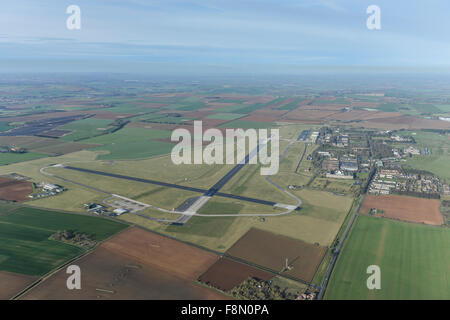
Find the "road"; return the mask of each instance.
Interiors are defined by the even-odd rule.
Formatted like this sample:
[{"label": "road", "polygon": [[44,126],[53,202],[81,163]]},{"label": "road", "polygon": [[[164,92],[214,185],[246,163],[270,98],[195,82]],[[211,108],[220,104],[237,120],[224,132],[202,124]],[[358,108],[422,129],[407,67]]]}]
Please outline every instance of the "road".
[{"label": "road", "polygon": [[319,300],[323,299],[324,294],[327,287],[330,276],[335,265],[339,254],[341,251],[345,240],[357,216],[357,213],[364,199],[365,195],[363,195],[360,200],[357,207],[352,216],[340,241],[333,254],[333,256],[327,270],[327,272],[322,282],[319,293],[317,297],[318,301]]},{"label": "road", "polygon": [[[296,196],[292,194],[288,191],[283,188],[270,179],[271,175],[270,174],[266,176],[266,180],[278,189],[282,191],[288,195],[290,197],[297,201],[297,203],[295,207],[300,207],[302,203],[301,199]],[[279,159],[279,163],[281,163],[281,161],[287,153],[289,150],[292,144],[296,142],[297,141],[291,141],[280,156]],[[299,164],[300,166],[300,164],[303,159],[303,155],[302,157]]]}]

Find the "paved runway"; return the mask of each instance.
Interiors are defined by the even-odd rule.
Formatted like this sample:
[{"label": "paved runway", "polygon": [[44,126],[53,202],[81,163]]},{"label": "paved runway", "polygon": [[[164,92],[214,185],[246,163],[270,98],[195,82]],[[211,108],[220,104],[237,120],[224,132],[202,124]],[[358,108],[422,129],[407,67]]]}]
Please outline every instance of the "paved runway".
[{"label": "paved runway", "polygon": [[[65,169],[68,169],[82,172],[100,175],[121,179],[130,180],[145,183],[172,188],[174,188],[191,191],[199,193],[207,194],[211,189],[208,190],[175,184],[169,183],[153,180],[134,177],[116,174],[99,171],[69,166],[64,166]],[[223,193],[215,191],[213,195],[217,196],[234,199],[250,202],[262,204],[263,205],[273,206],[277,203],[274,202],[258,199]],[[235,166],[232,170],[236,168]],[[223,180],[221,179],[219,182]]]}]

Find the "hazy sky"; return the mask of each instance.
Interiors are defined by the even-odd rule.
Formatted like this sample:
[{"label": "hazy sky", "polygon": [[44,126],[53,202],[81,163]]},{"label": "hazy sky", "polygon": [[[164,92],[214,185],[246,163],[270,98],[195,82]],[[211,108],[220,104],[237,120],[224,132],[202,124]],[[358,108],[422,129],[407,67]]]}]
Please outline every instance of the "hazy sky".
[{"label": "hazy sky", "polygon": [[[22,71],[101,71],[124,72],[241,72],[294,73],[307,67],[412,67],[443,69],[450,68],[450,0],[269,0],[106,0],[15,0],[3,2],[0,8],[0,72]],[[366,25],[366,7],[376,3],[381,9],[381,30],[367,30]],[[66,8],[73,3],[81,8],[81,30],[67,30],[66,25]]]}]

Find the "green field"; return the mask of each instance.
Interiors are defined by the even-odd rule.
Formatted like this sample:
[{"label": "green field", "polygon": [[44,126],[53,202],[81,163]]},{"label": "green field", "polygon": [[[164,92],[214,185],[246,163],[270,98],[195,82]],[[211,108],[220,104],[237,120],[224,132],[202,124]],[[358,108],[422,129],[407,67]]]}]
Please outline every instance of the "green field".
[{"label": "green field", "polygon": [[219,127],[233,128],[252,129],[269,128],[275,126],[271,123],[263,122],[252,121],[238,120],[234,120],[221,125]]},{"label": "green field", "polygon": [[32,152],[29,152],[25,153],[0,153],[0,165],[6,165],[21,162],[32,160],[39,159],[39,158],[48,157],[48,155],[39,153]]},{"label": "green field", "polygon": [[399,131],[403,135],[410,135],[415,139],[417,143],[415,147],[422,149],[426,147],[431,150],[431,155],[424,155],[416,156],[407,159],[407,164],[412,167],[421,170],[425,170],[433,173],[444,179],[448,182],[450,182],[450,153],[448,146],[449,139],[447,134],[441,134],[433,132],[419,131]]},{"label": "green field", "polygon": [[171,225],[167,227],[166,232],[174,233],[175,235],[186,234],[201,236],[219,238],[225,235],[232,224],[236,218],[234,217],[211,217],[193,216],[184,226]]},{"label": "green field", "polygon": [[293,110],[297,108],[299,103],[302,101],[303,101],[307,98],[299,98],[293,102],[289,103],[278,108],[280,110]]},{"label": "green field", "polygon": [[386,112],[397,112],[401,106],[400,104],[394,103],[382,103],[376,108],[379,110]]},{"label": "green field", "polygon": [[204,118],[208,119],[212,119],[227,120],[235,120],[235,119],[243,117],[243,114],[229,113],[214,113],[216,114],[212,114]]},{"label": "green field", "polygon": [[0,216],[0,241],[2,245],[0,249],[0,270],[30,275],[41,276],[72,258],[76,257],[86,250],[80,247],[48,239],[55,231],[68,229],[88,234],[94,239],[100,241],[124,229],[126,225],[95,217],[61,213],[24,207]]},{"label": "green field", "polygon": [[13,128],[13,127],[8,124],[8,122],[6,122],[0,121],[0,132],[9,130]]},{"label": "green field", "polygon": [[[449,271],[450,259],[450,229],[394,221],[366,216],[358,216],[357,220],[344,247],[333,272],[325,295],[325,299],[450,299],[450,275]],[[381,272],[381,290],[368,290],[366,282],[369,275],[365,271],[369,265],[379,265]]]},{"label": "green field", "polygon": [[157,155],[166,154],[170,152],[174,145],[171,143],[163,141],[158,141],[157,139],[169,139],[171,132],[162,130],[156,130],[136,128],[124,128],[111,134],[101,136],[85,140],[82,142],[96,144],[103,144],[103,146],[97,147],[91,150],[106,150],[110,154],[100,155],[98,159],[133,159],[146,158]]},{"label": "green field", "polygon": [[102,131],[106,130],[106,129],[112,122],[111,120],[91,118],[86,119],[82,119],[60,127],[60,129],[66,130],[70,130],[75,131],[59,139],[67,141],[72,141],[89,138],[98,135],[102,134]]}]

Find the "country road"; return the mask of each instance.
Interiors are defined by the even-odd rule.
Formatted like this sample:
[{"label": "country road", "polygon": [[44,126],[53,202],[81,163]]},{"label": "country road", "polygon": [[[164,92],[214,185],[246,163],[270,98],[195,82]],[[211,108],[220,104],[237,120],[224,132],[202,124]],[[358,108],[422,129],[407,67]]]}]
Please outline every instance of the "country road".
[{"label": "country road", "polygon": [[347,238],[349,232],[357,216],[357,214],[362,203],[365,197],[365,195],[363,195],[360,200],[357,207],[354,211],[352,216],[340,241],[335,251],[328,267],[327,272],[324,278],[320,287],[320,291],[317,297],[318,301],[319,300],[323,299],[328,283],[330,277],[337,260],[338,256],[341,251],[346,238]]}]

